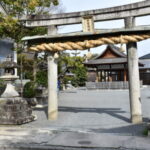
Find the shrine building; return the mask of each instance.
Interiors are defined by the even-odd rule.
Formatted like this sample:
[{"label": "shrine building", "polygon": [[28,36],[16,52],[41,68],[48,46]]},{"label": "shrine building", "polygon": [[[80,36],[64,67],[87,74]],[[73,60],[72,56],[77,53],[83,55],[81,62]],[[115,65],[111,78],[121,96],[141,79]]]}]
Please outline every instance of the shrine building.
[{"label": "shrine building", "polygon": [[[93,59],[87,61],[83,64],[87,67],[88,72],[87,73],[87,82],[86,84],[87,88],[92,88],[109,89],[125,89],[129,88],[128,85],[128,72],[127,55],[123,52],[121,51],[122,49],[118,47],[111,44],[109,44],[103,52],[98,56]],[[142,60],[142,57],[139,61],[139,66],[141,74],[142,74],[140,79],[141,81],[141,86],[143,82],[144,79],[144,83],[148,83],[148,81],[145,81],[145,75],[149,75],[144,72],[146,72],[148,68],[145,68],[145,61]],[[148,66],[147,63],[146,66]],[[149,67],[150,70],[150,65]],[[149,63],[150,64],[150,60]]]}]

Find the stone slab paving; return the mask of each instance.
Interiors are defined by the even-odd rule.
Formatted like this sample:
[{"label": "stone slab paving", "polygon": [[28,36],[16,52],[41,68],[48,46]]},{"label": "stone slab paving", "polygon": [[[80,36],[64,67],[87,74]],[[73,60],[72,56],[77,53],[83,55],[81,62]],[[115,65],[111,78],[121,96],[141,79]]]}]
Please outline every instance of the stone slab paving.
[{"label": "stone slab paving", "polygon": [[[140,135],[142,132],[145,125],[144,123],[139,125],[134,125],[130,123],[130,116],[129,95],[128,90],[98,90],[94,91],[84,90],[72,90],[74,91],[60,92],[59,95],[59,113],[58,120],[54,121],[48,121],[46,113],[47,113],[47,108],[36,108],[34,112],[38,118],[37,120],[29,124],[23,125],[23,127],[38,128],[53,128],[61,130],[84,130],[102,133],[111,133],[127,135]],[[141,89],[142,108],[143,114],[144,122],[147,121],[150,116],[150,87]]]},{"label": "stone slab paving", "polygon": [[0,149],[19,150],[26,150],[33,149],[40,150],[57,149],[61,150],[66,149],[79,149],[108,150],[117,149],[122,150],[127,149],[150,150],[150,141],[149,137],[144,137],[142,133],[146,126],[150,116],[150,88],[149,87],[141,89],[141,95],[143,112],[144,124],[134,125],[130,123],[129,99],[128,90],[103,90],[91,91],[80,89],[71,91],[61,92],[59,94],[59,113],[58,120],[54,121],[47,121],[46,108],[35,108],[34,113],[38,117],[36,121],[26,124],[19,126],[0,126]]},{"label": "stone slab paving", "polygon": [[92,149],[97,150],[101,149],[106,150],[104,149],[111,150],[124,150],[122,149],[131,150],[149,150],[150,146],[149,138],[143,137],[131,136],[111,135],[113,134],[100,133],[102,134],[97,133],[85,132],[87,133],[81,132],[64,132],[56,131],[48,129],[26,129],[18,128],[20,129],[14,128],[10,129],[2,128],[0,134],[0,149],[3,150],[31,150],[29,149],[36,150],[59,150],[70,149],[70,150],[74,148],[79,149],[83,148],[86,149]]}]

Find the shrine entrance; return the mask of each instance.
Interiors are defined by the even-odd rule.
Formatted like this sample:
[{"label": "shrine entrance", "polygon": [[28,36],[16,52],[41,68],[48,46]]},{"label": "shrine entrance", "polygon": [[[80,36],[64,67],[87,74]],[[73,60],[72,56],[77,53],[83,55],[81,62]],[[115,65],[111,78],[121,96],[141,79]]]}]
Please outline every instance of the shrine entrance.
[{"label": "shrine entrance", "polygon": [[[99,46],[105,44],[127,44],[127,52],[128,56],[127,59],[128,63],[129,81],[129,88],[131,115],[131,119],[132,123],[142,123],[142,117],[141,102],[140,93],[139,72],[138,65],[137,46],[136,42],[150,38],[150,27],[135,27],[135,17],[142,16],[150,14],[150,1],[145,1],[143,2],[135,3],[123,6],[116,7],[105,9],[93,10],[82,12],[69,13],[41,16],[28,16],[21,20],[26,22],[26,27],[47,26],[48,28],[48,35],[39,36],[31,37],[26,37],[22,40],[28,41],[29,50],[37,52],[45,51],[49,54],[48,59],[48,88],[49,92],[48,97],[48,119],[57,119],[58,111],[57,83],[57,56],[60,51],[69,50],[85,50]],[[94,22],[110,20],[115,20],[117,19],[124,19],[125,26],[124,28],[109,30],[95,30],[94,26]],[[57,34],[57,26],[64,25],[74,24],[78,24],[82,22],[83,28],[83,32],[74,33],[66,34]],[[119,75],[114,74],[113,78]]]}]

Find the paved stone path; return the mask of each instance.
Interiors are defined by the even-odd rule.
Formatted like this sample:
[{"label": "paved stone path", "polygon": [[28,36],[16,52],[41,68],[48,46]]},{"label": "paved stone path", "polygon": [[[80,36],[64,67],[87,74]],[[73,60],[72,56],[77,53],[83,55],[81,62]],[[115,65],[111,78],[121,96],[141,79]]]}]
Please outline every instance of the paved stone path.
[{"label": "paved stone path", "polygon": [[59,115],[58,120],[54,121],[47,121],[47,115],[46,108],[35,108],[34,113],[38,117],[36,121],[26,124],[19,126],[6,126],[8,127],[0,126],[0,149],[3,150],[69,150],[92,150],[129,150],[133,149],[142,150],[149,150],[150,146],[150,141],[149,137],[145,137],[142,133],[145,128],[150,116],[150,87],[141,89],[141,95],[143,112],[144,124],[135,125],[130,123],[129,98],[127,90],[103,90],[91,91],[80,89],[71,91],[61,92],[59,94]]},{"label": "paved stone path", "polygon": [[[134,125],[130,123],[130,114],[129,97],[128,90],[98,90],[94,91],[84,90],[72,90],[74,91],[60,92],[59,95],[59,115],[58,120],[54,121],[48,121],[46,113],[47,113],[47,109],[40,108],[36,108],[34,112],[38,117],[37,121],[35,121],[29,124],[23,125],[23,127],[52,128],[62,130],[71,130],[76,131],[80,130],[104,133],[111,133],[127,135],[141,135],[143,131],[146,124]],[[150,88],[145,88],[141,89],[142,96],[141,94],[144,123],[147,120],[148,122],[148,117],[150,117]]]},{"label": "paved stone path", "polygon": [[78,150],[110,150],[149,150],[150,145],[149,138],[144,137],[130,136],[124,136],[116,135],[101,133],[102,134],[97,133],[71,132],[64,132],[56,131],[48,129],[33,129],[27,128],[29,129],[18,128],[20,129],[12,128],[10,129],[6,128],[2,128],[4,129],[0,129],[0,149],[3,150]]}]

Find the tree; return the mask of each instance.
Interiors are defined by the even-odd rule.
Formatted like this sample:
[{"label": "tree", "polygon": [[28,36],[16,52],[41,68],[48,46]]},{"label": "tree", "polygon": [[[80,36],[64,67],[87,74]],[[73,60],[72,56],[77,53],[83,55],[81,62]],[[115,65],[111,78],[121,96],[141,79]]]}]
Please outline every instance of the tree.
[{"label": "tree", "polygon": [[17,49],[22,48],[18,45],[20,45],[22,37],[27,36],[25,35],[31,36],[29,35],[45,34],[47,29],[39,27],[31,29],[23,27],[23,22],[20,22],[19,20],[23,15],[38,14],[45,14],[49,13],[48,10],[49,7],[53,5],[58,5],[58,0],[1,0],[1,2],[0,2],[6,9],[8,15],[6,17],[5,15],[1,13],[0,16],[0,36],[3,37],[8,37],[14,39],[17,44]]},{"label": "tree", "polygon": [[[24,78],[33,80],[33,75],[32,71],[33,73],[33,68],[34,60],[33,59],[27,58],[25,54],[18,54],[18,65],[19,63],[20,65],[22,60],[22,64],[23,74]],[[21,68],[20,67],[18,68],[19,74],[21,74]]]},{"label": "tree", "polygon": [[29,15],[34,14],[32,13],[37,14],[39,14],[47,11],[44,10],[50,8],[51,4],[56,5],[58,5],[58,0],[31,0],[33,1],[29,0],[1,0],[1,5],[3,5],[6,9],[6,10],[9,15],[17,17],[17,18],[24,14]]},{"label": "tree", "polygon": [[[42,35],[47,33],[47,29],[42,27],[28,28],[27,28],[23,26],[23,22],[20,21],[20,18],[25,15],[29,15],[34,14],[34,15],[39,14],[45,14],[52,13],[52,11],[50,10],[54,9],[54,6],[58,5],[58,0],[1,0],[0,3],[4,7],[5,7],[7,12],[7,16],[1,13],[0,14],[0,37],[3,38],[10,38],[14,40],[16,45],[14,49],[15,50],[16,50],[19,55],[18,56],[18,61],[21,68],[19,71],[20,73],[22,69],[24,70],[24,75],[29,78],[32,79],[36,80],[35,75],[36,77],[36,72],[35,74],[36,69],[35,67],[38,60],[34,60],[34,61],[25,57],[25,55],[21,53],[23,52],[24,46],[21,40],[24,36]],[[34,76],[33,73],[33,69],[34,71]]]},{"label": "tree", "polygon": [[[23,79],[29,79],[37,83],[37,86],[40,86],[47,87],[47,60],[46,62],[45,57],[37,57],[36,60],[36,68],[35,66],[35,62],[34,57],[35,59],[34,53],[30,53],[30,58],[29,55],[28,57],[29,53],[23,53],[18,55],[18,62],[20,65],[22,60]],[[18,69],[20,75],[21,69],[21,68],[18,68]],[[36,70],[36,75],[34,71],[34,70]]]},{"label": "tree", "polygon": [[[75,86],[84,86],[87,78],[87,72],[85,66],[84,67],[83,63],[85,60],[85,58],[80,56],[72,56],[72,57],[67,53],[62,53],[59,59],[58,64],[58,66],[59,70],[58,68],[59,75],[61,75],[60,77],[63,83],[65,84],[69,81],[71,81],[71,83]],[[66,72],[70,72],[74,74],[74,76],[65,76]]]}]

